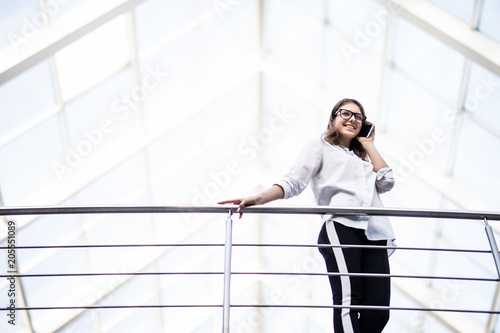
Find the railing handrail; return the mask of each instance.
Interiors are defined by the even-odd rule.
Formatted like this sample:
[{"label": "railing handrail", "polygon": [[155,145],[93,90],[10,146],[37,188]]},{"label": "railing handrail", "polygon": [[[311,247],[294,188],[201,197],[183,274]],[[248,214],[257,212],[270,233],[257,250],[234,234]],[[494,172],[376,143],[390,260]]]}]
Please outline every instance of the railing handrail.
[{"label": "railing handrail", "polygon": [[[474,211],[431,209],[384,208],[376,207],[343,207],[321,206],[254,206],[241,209],[244,214],[317,214],[321,215],[328,214],[332,214],[338,216],[381,216],[404,217],[437,218],[484,220],[483,219],[500,221],[500,212],[486,211]],[[227,213],[229,209],[234,212],[238,209],[236,205],[222,205],[200,206],[188,205],[176,206],[143,205],[135,206],[113,205],[107,205],[105,206],[44,206],[22,207],[0,207],[0,216],[31,215],[85,214],[108,214],[131,213]]]},{"label": "railing handrail", "polygon": [[[200,206],[189,205],[179,206],[140,205],[129,206],[120,205],[107,205],[103,206],[42,206],[20,207],[0,207],[0,216],[43,215],[76,214],[123,214],[140,213],[144,214],[173,213],[222,213],[227,214],[224,265],[224,272],[149,272],[121,273],[125,275],[207,274],[224,274],[224,292],[222,305],[185,305],[183,306],[206,307],[214,306],[222,308],[223,316],[222,333],[229,333],[230,313],[231,307],[267,307],[276,305],[255,304],[253,305],[231,304],[230,293],[231,274],[280,275],[286,275],[291,273],[275,272],[232,272],[231,267],[232,247],[238,244],[232,244],[232,215],[237,212],[238,206],[234,205],[222,205]],[[300,275],[352,275],[407,278],[434,279],[459,279],[484,282],[488,281],[498,283],[500,279],[500,256],[493,231],[488,221],[496,220],[500,221],[500,212],[484,211],[465,211],[459,210],[362,207],[301,206],[271,206],[266,205],[243,208],[242,212],[246,214],[292,214],[315,215],[352,216],[379,216],[456,219],[484,221],[486,233],[499,278],[462,277],[402,275],[389,275],[354,273],[318,273],[314,272],[300,273]],[[411,310],[430,311],[448,311],[490,314],[490,321],[494,321],[500,311],[496,309],[491,310],[411,308]],[[97,275],[108,275],[113,273],[49,274],[41,275],[25,274],[21,275],[15,271],[16,275],[9,275],[9,278],[24,277],[41,277]],[[14,307],[14,310],[82,309],[103,308],[107,306],[59,307],[24,307]],[[343,308],[352,306],[336,305],[331,306],[319,305],[286,305],[283,307],[312,308]],[[179,305],[163,305],[139,305],[129,306],[117,305],[109,308],[120,308],[135,307],[146,308],[179,307]],[[384,307],[376,307],[362,306],[361,308],[410,310],[410,308]],[[0,308],[0,311],[10,311],[11,308]]]},{"label": "railing handrail", "polygon": [[[316,248],[330,247],[331,248],[347,248],[370,249],[386,249],[403,250],[426,251],[453,252],[490,254],[491,250],[456,248],[444,248],[422,247],[396,246],[366,245],[338,244],[334,245],[328,244],[307,244],[303,243],[299,244],[282,243],[278,244],[264,243],[233,243],[231,247],[277,247]],[[42,245],[20,246],[16,246],[16,249],[30,250],[45,249],[76,249],[99,248],[128,248],[151,247],[224,247],[225,243],[150,243],[136,244],[124,243],[122,244],[90,244],[68,245]],[[4,250],[9,249],[9,246],[0,246],[0,250]]]},{"label": "railing handrail", "polygon": [[[447,276],[435,275],[437,276],[423,275],[395,274],[375,273],[335,273],[329,272],[325,273],[321,272],[287,272],[265,271],[231,271],[231,275],[251,275],[274,276],[286,275],[287,276],[338,276],[361,277],[397,278],[402,279],[421,279],[430,280],[434,279],[441,280],[472,281],[479,282],[500,282],[499,278],[455,276]],[[105,272],[83,273],[48,273],[26,274],[0,274],[0,278],[4,279],[14,276],[17,278],[34,278],[77,277],[90,277],[113,276],[161,276],[184,275],[188,276],[203,275],[224,275],[224,271],[172,271],[168,272]]]},{"label": "railing handrail", "polygon": [[[277,304],[232,304],[231,307],[236,308],[288,308],[311,309],[354,309],[359,310],[363,309],[376,310],[392,310],[415,311],[446,312],[485,314],[500,314],[500,311],[491,310],[471,309],[438,308],[425,308],[384,306],[364,305],[321,305],[291,304],[284,305]],[[76,310],[80,309],[84,310],[101,309],[145,309],[178,308],[222,308],[222,304],[157,304],[153,305],[104,305],[96,306],[82,305],[76,306],[26,307],[17,307],[16,310],[24,311],[31,310]]]}]

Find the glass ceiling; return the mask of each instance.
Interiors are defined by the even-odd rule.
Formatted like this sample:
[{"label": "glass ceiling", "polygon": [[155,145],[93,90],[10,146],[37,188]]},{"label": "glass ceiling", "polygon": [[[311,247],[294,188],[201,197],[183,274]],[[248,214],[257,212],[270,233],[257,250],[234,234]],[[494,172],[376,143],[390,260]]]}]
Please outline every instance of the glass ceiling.
[{"label": "glass ceiling", "polygon": [[[343,97],[360,99],[377,129],[377,145],[396,173],[397,187],[382,197],[387,207],[500,211],[500,112],[500,3],[495,0],[348,0],[100,0],[26,0],[0,2],[0,191],[0,203],[4,206],[68,205],[211,205],[220,200],[258,192],[283,176],[307,142],[324,131],[332,106]],[[18,245],[224,243],[224,216],[191,214],[145,215],[112,215],[16,217]],[[121,276],[19,279],[20,306],[47,306],[138,304],[219,304],[222,300],[222,278],[216,276]],[[95,248],[18,250],[19,269],[26,274],[101,272],[221,271],[223,250],[219,248]],[[33,311],[19,313],[16,327],[0,319],[1,332],[220,332],[222,314],[219,308],[169,309],[107,309],[80,311]],[[496,282],[393,279],[392,306],[413,307],[498,309]],[[331,304],[330,288],[326,277],[234,276],[232,298],[234,303]],[[433,247],[489,250],[482,221],[392,218],[399,246]],[[392,273],[496,278],[493,260],[489,255],[398,250],[391,258]],[[239,308],[231,311],[232,330],[239,332],[331,332],[331,310]],[[233,243],[314,244],[322,222],[316,216],[254,216],[236,221]],[[324,272],[323,259],[315,248],[242,248],[234,248],[233,269],[239,271]],[[477,332],[500,327],[489,315],[393,311],[386,332]],[[314,205],[310,190],[300,196],[274,205]],[[1,218],[0,245],[6,246],[7,218]],[[0,281],[1,304],[7,304],[7,282]],[[6,252],[2,251],[0,268],[3,275],[7,270]],[[500,232],[500,223],[491,221],[493,228]],[[279,303],[271,295],[280,294]]]}]

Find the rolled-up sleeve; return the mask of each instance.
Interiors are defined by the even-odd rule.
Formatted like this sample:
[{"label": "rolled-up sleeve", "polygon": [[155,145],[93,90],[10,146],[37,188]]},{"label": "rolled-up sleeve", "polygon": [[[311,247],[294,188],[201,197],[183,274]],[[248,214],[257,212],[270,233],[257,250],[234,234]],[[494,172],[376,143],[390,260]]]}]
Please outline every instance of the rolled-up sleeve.
[{"label": "rolled-up sleeve", "polygon": [[378,193],[384,193],[390,190],[394,187],[395,183],[395,179],[394,178],[392,169],[388,167],[386,167],[377,171],[376,179],[375,183],[376,187]]},{"label": "rolled-up sleeve", "polygon": [[283,199],[287,199],[299,195],[308,185],[311,179],[321,166],[322,156],[322,143],[320,139],[312,141],[306,146],[297,159],[290,170],[279,182],[274,184],[283,187],[284,194]]}]

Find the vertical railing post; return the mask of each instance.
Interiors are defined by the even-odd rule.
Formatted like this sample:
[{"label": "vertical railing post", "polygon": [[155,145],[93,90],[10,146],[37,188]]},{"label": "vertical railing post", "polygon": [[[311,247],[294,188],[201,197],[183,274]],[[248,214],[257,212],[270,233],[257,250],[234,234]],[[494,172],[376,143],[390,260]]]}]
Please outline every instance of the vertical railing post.
[{"label": "vertical railing post", "polygon": [[224,283],[223,306],[223,333],[229,333],[230,313],[230,292],[231,270],[232,243],[232,210],[228,210],[228,215],[226,221],[226,231],[225,246],[224,269]]},{"label": "vertical railing post", "polygon": [[484,219],[485,227],[486,232],[487,236],[495,263],[498,276],[500,279],[500,257],[497,245],[492,228],[491,227],[488,223],[486,216]]},{"label": "vertical railing post", "polygon": [[[486,217],[484,217],[485,228],[487,236],[490,246],[498,275],[500,279],[500,257],[496,241],[495,240],[494,234],[492,229],[488,222]],[[486,332],[493,332],[496,324],[497,314],[490,314],[487,325]],[[492,310],[496,311],[499,303],[498,299],[499,295],[498,284],[497,289],[493,303],[493,307]]]}]

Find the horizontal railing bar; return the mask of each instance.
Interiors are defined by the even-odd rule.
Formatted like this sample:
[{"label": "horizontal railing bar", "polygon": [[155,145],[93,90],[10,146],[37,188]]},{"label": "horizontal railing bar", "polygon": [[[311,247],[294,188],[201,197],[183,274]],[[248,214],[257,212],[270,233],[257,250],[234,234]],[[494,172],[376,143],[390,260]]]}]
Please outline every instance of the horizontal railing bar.
[{"label": "horizontal railing bar", "polygon": [[[270,214],[332,214],[338,216],[359,216],[363,215],[380,216],[419,217],[482,220],[486,218],[489,220],[500,220],[500,213],[496,212],[480,211],[474,211],[415,209],[391,208],[369,207],[342,207],[320,206],[285,207],[283,206],[253,206],[242,209],[243,213]],[[81,214],[100,214],[141,213],[227,213],[228,210],[237,210],[237,206],[233,205],[191,206],[124,206],[116,205],[114,206],[50,206],[28,207],[4,207],[0,208],[0,216],[29,215]]]},{"label": "horizontal railing bar", "polygon": [[415,250],[432,251],[455,252],[480,253],[484,253],[491,254],[491,250],[465,249],[439,248],[430,248],[410,247],[390,246],[368,245],[339,244],[338,245],[326,244],[233,244],[233,246],[248,247],[254,246],[259,247],[302,247],[325,248],[349,248],[372,249],[383,249],[406,250]]},{"label": "horizontal railing bar", "polygon": [[370,306],[366,305],[362,306],[353,305],[347,306],[349,305],[254,305],[236,304],[232,304],[231,307],[238,308],[304,308],[308,308],[315,309],[313,308],[334,309],[340,309],[344,308],[362,310],[362,309],[377,310],[393,310],[416,311],[446,312],[472,313],[485,314],[500,314],[500,311],[485,310],[465,309],[434,308],[422,308],[404,307],[382,306]]},{"label": "horizontal railing bar", "polygon": [[[483,253],[491,254],[491,250],[465,249],[439,248],[402,247],[398,246],[359,245],[342,244],[338,245],[324,244],[271,244],[247,243],[245,244],[233,244],[233,247],[291,247],[322,248],[326,247],[339,248],[387,249],[408,250],[436,251],[449,252]],[[223,247],[225,244],[205,243],[171,243],[169,244],[100,244],[78,245],[49,245],[27,246],[17,246],[16,249],[51,249],[96,248],[112,248],[135,247],[216,247]],[[2,246],[0,250],[9,249],[9,246]]]},{"label": "horizontal railing bar", "polygon": [[21,310],[19,311],[28,310],[66,310],[89,309],[119,309],[142,308],[215,308],[222,308],[222,305],[213,304],[201,305],[195,305],[191,304],[187,305],[181,305],[175,304],[173,305],[133,305],[99,306],[70,306],[38,307],[28,307],[6,308],[0,308],[0,311]]},{"label": "horizontal railing bar", "polygon": [[427,279],[456,280],[478,281],[485,282],[496,282],[500,281],[499,278],[483,278],[467,277],[445,276],[434,276],[412,275],[389,274],[367,273],[338,273],[334,272],[322,273],[312,273],[282,272],[234,272],[231,274],[238,275],[285,275],[316,276],[347,276],[362,277],[397,278],[404,278]]},{"label": "horizontal railing bar", "polygon": [[101,276],[140,276],[163,275],[222,275],[222,272],[116,272],[114,273],[58,273],[36,274],[20,274],[0,275],[0,278],[8,278],[12,277],[19,278],[33,278],[62,277],[78,277]]},{"label": "horizontal railing bar", "polygon": [[[275,275],[298,276],[352,276],[356,277],[403,278],[426,279],[457,280],[488,282],[496,282],[500,281],[498,278],[461,277],[453,276],[434,276],[412,275],[390,274],[366,273],[341,273],[331,272],[323,273],[305,272],[301,273],[295,272],[233,272],[230,274],[237,275]],[[20,274],[0,275],[0,278],[8,278],[12,277],[21,278],[74,277],[105,276],[148,276],[155,275],[159,276],[172,275],[223,275],[223,272],[119,272],[117,273],[58,273],[36,274]]]},{"label": "horizontal railing bar", "polygon": [[[25,249],[29,250],[34,249],[69,249],[92,248],[123,248],[132,247],[130,248],[139,247],[223,247],[225,244],[204,243],[192,244],[187,244],[178,243],[174,244],[100,244],[78,245],[50,245],[28,246],[16,246],[16,250],[21,249]],[[5,249],[10,249],[6,246],[2,246],[4,247],[0,247],[0,250]],[[491,251],[486,251],[491,254]]]},{"label": "horizontal railing bar", "polygon": [[[500,311],[485,310],[467,309],[433,308],[398,307],[391,306],[343,305],[289,305],[241,304],[231,304],[231,308],[293,308],[316,309],[355,309],[360,310],[364,309],[375,310],[389,310],[412,311],[450,312],[485,314],[500,314]],[[9,311],[13,310],[17,311],[36,310],[66,310],[89,309],[106,309],[155,308],[222,308],[222,305],[214,304],[199,305],[195,304],[182,305],[176,304],[174,305],[128,305],[94,306],[69,306],[39,307],[27,307],[5,308],[0,308],[0,311]]]}]

